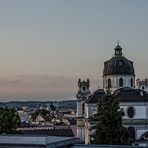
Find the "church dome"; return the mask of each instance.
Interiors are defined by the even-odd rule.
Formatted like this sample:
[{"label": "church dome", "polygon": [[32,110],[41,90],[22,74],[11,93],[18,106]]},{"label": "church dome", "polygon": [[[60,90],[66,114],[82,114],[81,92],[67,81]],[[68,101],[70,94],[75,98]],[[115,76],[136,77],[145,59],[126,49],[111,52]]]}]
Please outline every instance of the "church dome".
[{"label": "church dome", "polygon": [[128,75],[135,75],[134,67],[133,66],[133,62],[122,56],[122,49],[119,45],[119,43],[115,48],[115,56],[113,57],[109,60],[104,63],[104,65],[103,76],[110,75],[121,75],[119,74]]}]

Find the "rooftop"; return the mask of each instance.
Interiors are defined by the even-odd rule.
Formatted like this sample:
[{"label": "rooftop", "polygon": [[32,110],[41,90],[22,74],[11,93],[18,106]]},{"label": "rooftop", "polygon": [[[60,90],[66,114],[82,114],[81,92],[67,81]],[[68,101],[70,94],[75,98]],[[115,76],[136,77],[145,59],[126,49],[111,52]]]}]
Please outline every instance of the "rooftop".
[{"label": "rooftop", "polygon": [[0,135],[0,148],[1,146],[5,147],[4,146],[8,148],[10,147],[21,148],[27,147],[32,148],[36,147],[45,148],[43,147],[53,148],[62,147],[70,145],[70,144],[79,143],[79,139],[78,138],[66,137],[50,136],[37,136],[21,135]]}]

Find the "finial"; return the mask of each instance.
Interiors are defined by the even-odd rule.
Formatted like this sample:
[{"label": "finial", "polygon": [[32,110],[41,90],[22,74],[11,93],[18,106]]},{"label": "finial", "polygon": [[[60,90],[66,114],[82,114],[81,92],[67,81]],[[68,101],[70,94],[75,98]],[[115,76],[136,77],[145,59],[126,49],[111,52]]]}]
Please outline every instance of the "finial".
[{"label": "finial", "polygon": [[119,47],[119,40],[117,40],[117,44]]},{"label": "finial", "polygon": [[117,46],[115,48],[115,56],[122,56],[122,49],[119,44],[119,39],[117,42]]}]

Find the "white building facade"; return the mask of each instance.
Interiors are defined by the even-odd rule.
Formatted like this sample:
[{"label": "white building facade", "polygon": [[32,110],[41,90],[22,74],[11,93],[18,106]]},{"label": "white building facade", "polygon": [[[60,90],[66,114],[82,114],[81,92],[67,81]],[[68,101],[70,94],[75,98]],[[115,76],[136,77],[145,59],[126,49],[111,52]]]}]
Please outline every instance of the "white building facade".
[{"label": "white building facade", "polygon": [[101,89],[96,90],[95,92],[91,94],[89,88],[89,84],[85,84],[90,81],[83,81],[79,80],[78,85],[79,89],[77,95],[77,137],[81,139],[85,144],[89,144],[91,140],[91,135],[94,131],[93,132],[92,128],[95,124],[94,119],[93,121],[94,114],[98,113],[97,112],[97,104],[101,98],[106,92],[108,89],[113,93],[114,93],[120,104],[120,107],[123,108],[125,115],[123,124],[129,129],[131,136],[132,141],[137,140],[142,140],[146,137],[148,137],[148,95],[146,91],[144,91],[148,88],[145,86],[145,90],[141,90],[142,86],[138,88],[136,87],[135,80],[135,72],[133,64],[133,62],[129,60],[122,55],[122,49],[118,44],[115,48],[115,53],[113,57],[109,60],[105,62],[104,61],[103,80],[103,88]]},{"label": "white building facade", "polygon": [[88,99],[91,95],[89,88],[90,84],[89,83],[89,79],[86,80],[88,81],[81,81],[81,79],[79,79],[78,84],[78,92],[76,96],[77,98],[77,118],[76,116],[77,122],[77,137],[79,137],[84,143],[85,139],[85,130],[84,125],[85,127],[84,123],[85,115],[85,101],[88,100]]}]

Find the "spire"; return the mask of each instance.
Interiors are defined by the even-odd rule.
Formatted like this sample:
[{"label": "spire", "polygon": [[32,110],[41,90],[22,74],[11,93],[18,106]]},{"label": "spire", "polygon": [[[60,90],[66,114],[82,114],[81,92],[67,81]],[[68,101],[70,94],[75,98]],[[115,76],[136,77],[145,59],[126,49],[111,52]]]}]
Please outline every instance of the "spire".
[{"label": "spire", "polygon": [[122,56],[122,49],[120,45],[119,44],[119,39],[117,42],[117,46],[115,48],[115,56]]}]

